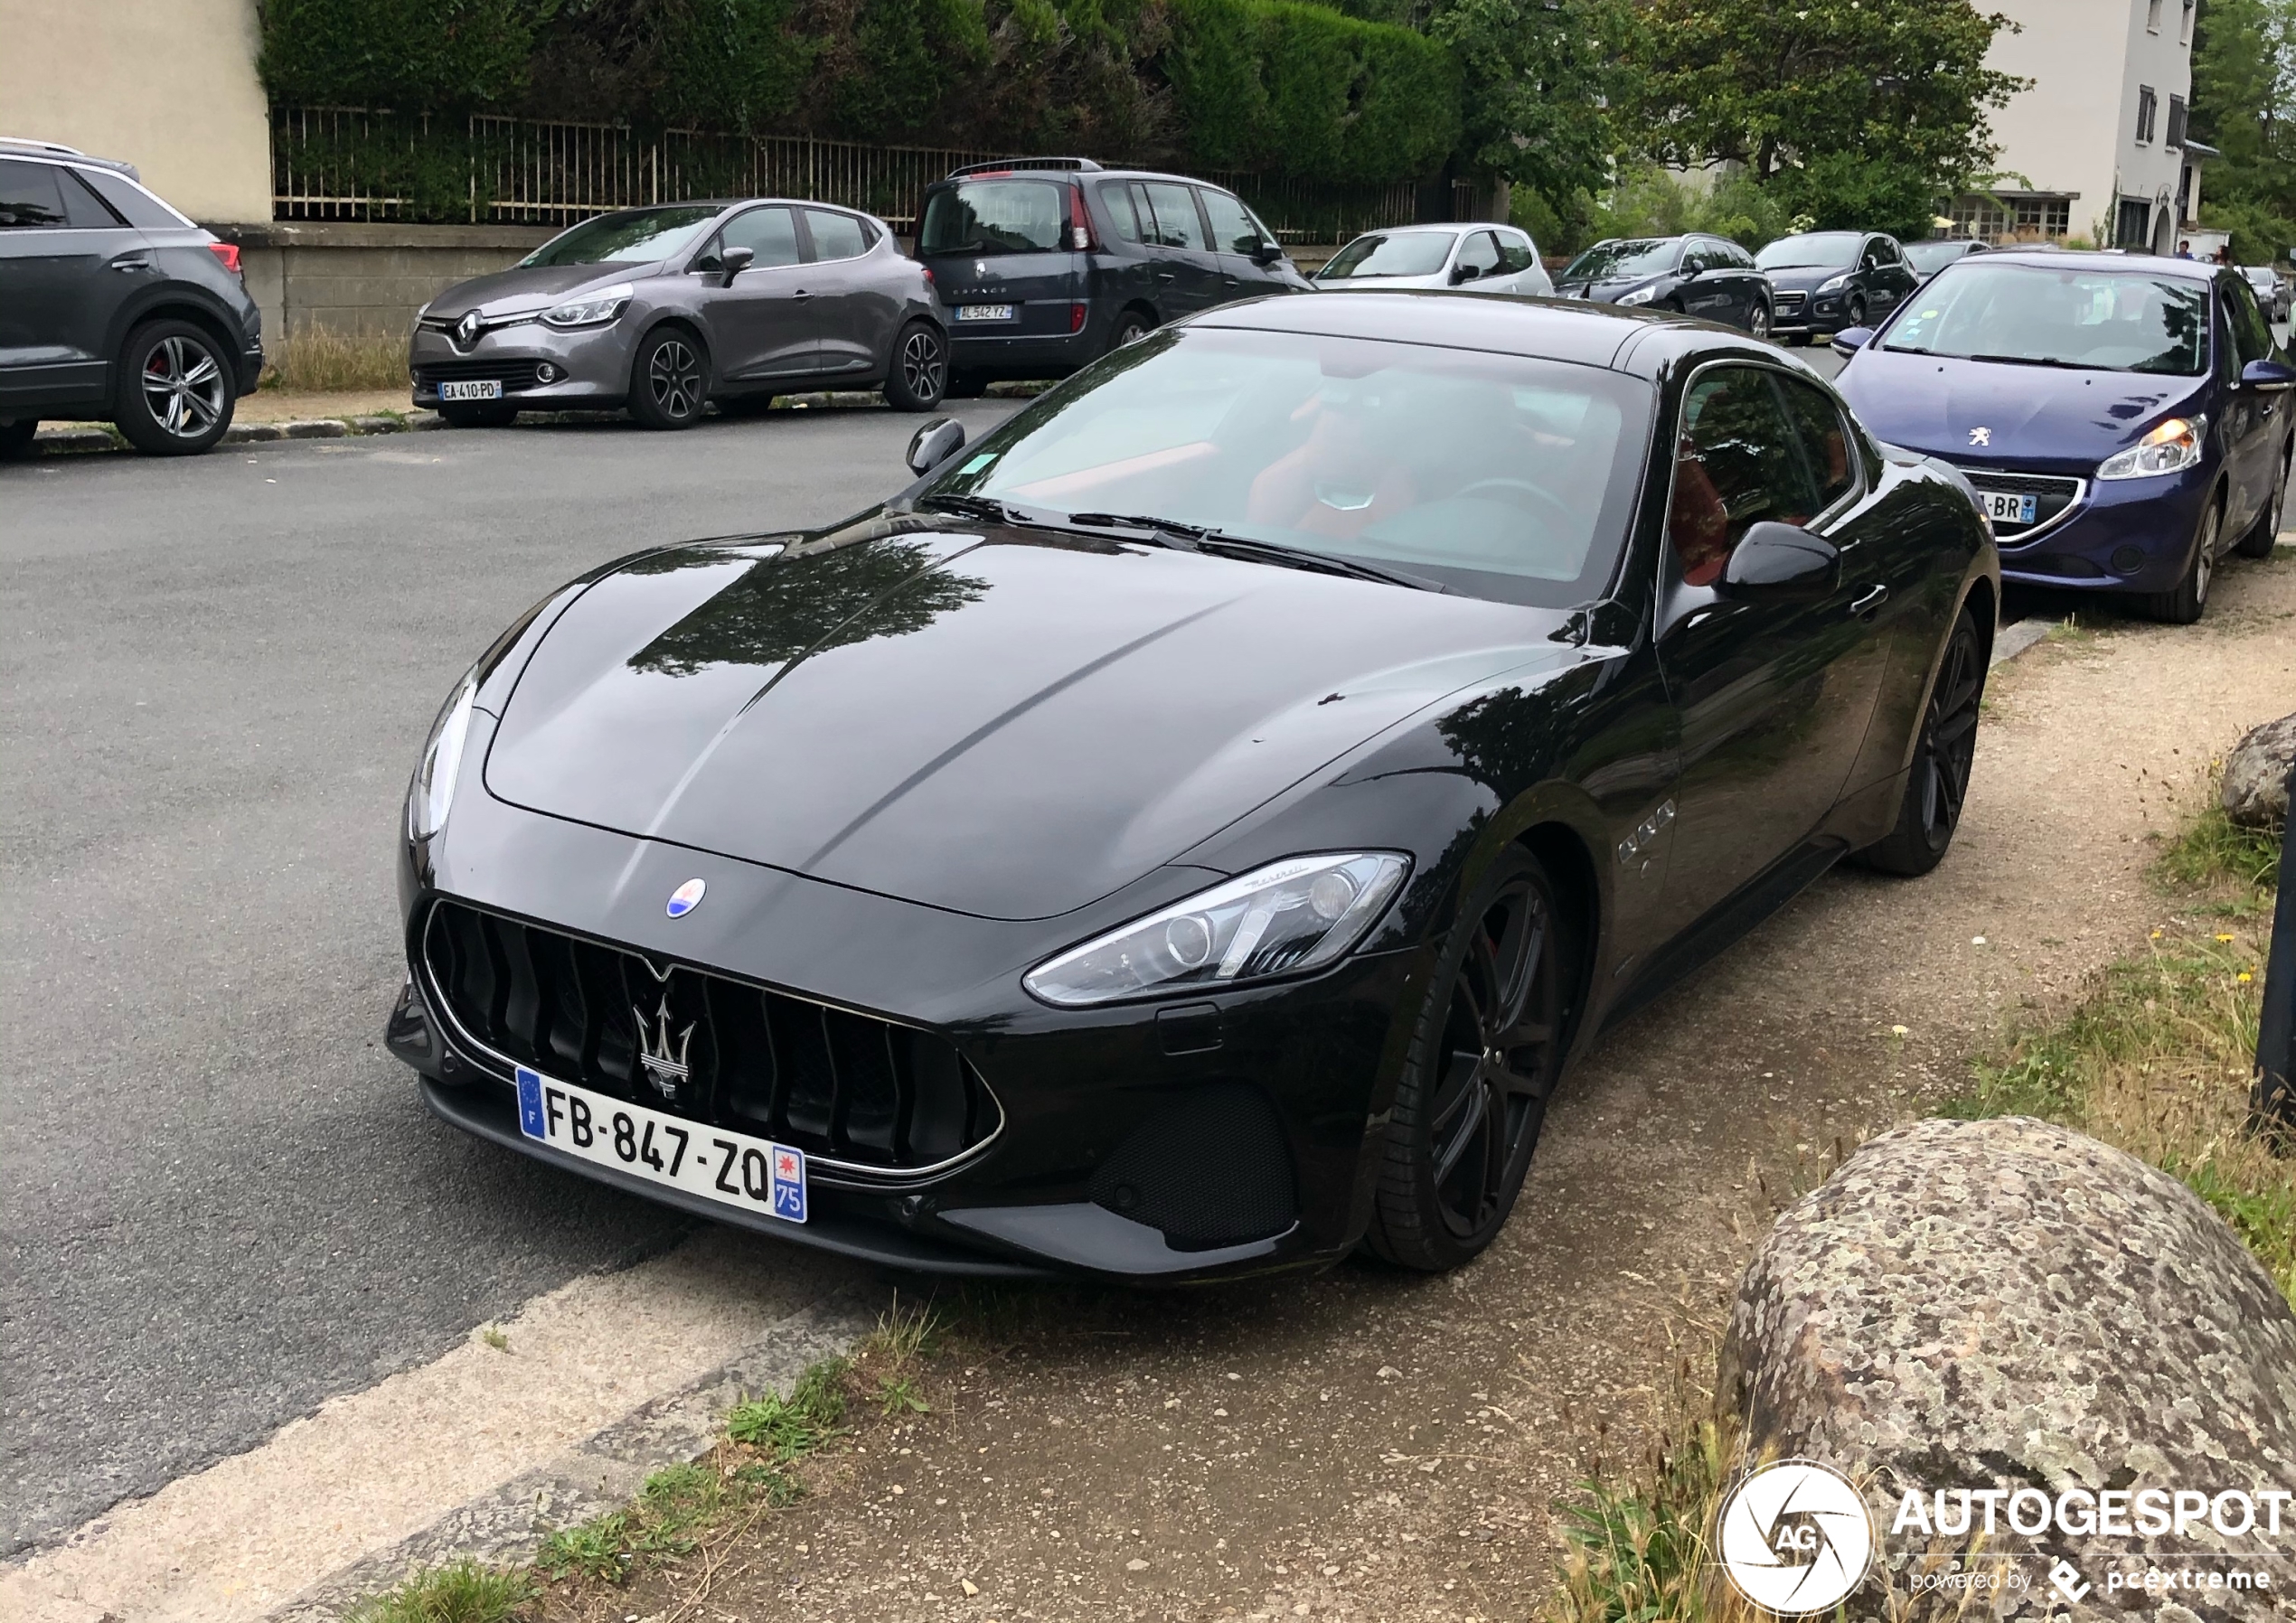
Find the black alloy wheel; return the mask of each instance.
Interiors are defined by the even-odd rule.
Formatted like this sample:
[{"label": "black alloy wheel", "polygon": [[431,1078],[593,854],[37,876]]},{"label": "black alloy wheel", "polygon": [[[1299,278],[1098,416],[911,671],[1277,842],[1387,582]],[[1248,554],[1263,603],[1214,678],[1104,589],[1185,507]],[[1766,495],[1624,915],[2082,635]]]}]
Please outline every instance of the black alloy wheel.
[{"label": "black alloy wheel", "polygon": [[893,360],[883,389],[886,399],[898,409],[914,412],[930,410],[939,404],[948,386],[947,347],[942,333],[928,322],[914,321],[902,329],[897,340]]},{"label": "black alloy wheel", "polygon": [[1770,337],[1772,325],[1771,309],[1766,302],[1757,301],[1752,310],[1749,321],[1749,333],[1757,340],[1766,341]]},{"label": "black alloy wheel", "polygon": [[20,456],[29,453],[33,444],[38,427],[38,419],[33,417],[0,420],[0,458]]},{"label": "black alloy wheel", "polygon": [[1972,771],[1977,730],[1987,671],[1985,655],[1973,616],[1966,607],[1959,611],[1925,708],[1897,823],[1885,839],[1858,854],[1864,865],[1887,873],[1915,877],[1935,868],[1950,847],[1962,815]]},{"label": "black alloy wheel", "polygon": [[2142,612],[2150,617],[2168,624],[2190,624],[2201,619],[2206,610],[2220,540],[2224,505],[2221,494],[2210,498],[2197,528],[2192,547],[2180,583],[2170,591],[2146,596],[2137,600]]},{"label": "black alloy wheel", "polygon": [[2254,525],[2236,545],[2235,550],[2243,558],[2262,558],[2271,556],[2284,520],[2286,495],[2291,476],[2296,476],[2296,442],[2292,442],[2281,459],[2271,496]]},{"label": "black alloy wheel", "polygon": [[647,427],[664,430],[689,428],[701,420],[707,395],[707,368],[697,340],[682,329],[664,326],[643,339],[634,360],[629,404],[633,417]]},{"label": "black alloy wheel", "polygon": [[1110,337],[1106,352],[1113,352],[1138,341],[1153,329],[1152,322],[1136,310],[1125,310],[1120,314]]},{"label": "black alloy wheel", "polygon": [[139,450],[154,455],[189,455],[203,452],[218,442],[231,423],[237,400],[231,369],[212,334],[183,320],[161,319],[136,328],[122,351],[116,422],[122,434]]},{"label": "black alloy wheel", "polygon": [[1377,1202],[1365,1243],[1389,1262],[1429,1271],[1456,1267],[1482,1251],[1503,1227],[1522,1184],[1562,1061],[1569,997],[1575,986],[1574,943],[1543,867],[1521,848],[1510,848],[1494,861],[1447,938],[1423,1006],[1390,1116]]}]

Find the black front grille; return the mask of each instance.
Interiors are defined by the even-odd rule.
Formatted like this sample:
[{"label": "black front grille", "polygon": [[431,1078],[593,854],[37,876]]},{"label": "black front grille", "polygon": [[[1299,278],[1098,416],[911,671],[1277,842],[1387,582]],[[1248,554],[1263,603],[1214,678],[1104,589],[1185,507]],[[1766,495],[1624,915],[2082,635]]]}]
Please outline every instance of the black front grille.
[{"label": "black front grille", "polygon": [[1780,291],[1774,295],[1774,314],[1800,314],[1807,302],[1808,294],[1799,291]]},{"label": "black front grille", "polygon": [[532,360],[504,359],[470,359],[427,362],[414,370],[418,387],[433,389],[441,382],[495,380],[502,381],[505,393],[532,389],[538,386],[537,362]]},{"label": "black front grille", "polygon": [[568,1082],[719,1126],[767,1137],[859,1170],[896,1176],[948,1162],[985,1141],[1002,1125],[1001,1107],[952,1044],[930,1033],[798,999],[683,964],[658,966],[643,955],[444,899],[433,906],[422,943],[428,979],[456,1025],[494,1055]]},{"label": "black front grille", "polygon": [[2020,496],[2030,493],[2036,497],[2036,517],[2028,523],[1997,517],[1992,521],[1997,536],[2006,543],[2039,531],[2064,515],[2082,496],[2085,485],[2078,478],[1963,466],[1961,470],[1980,493],[1997,493]]}]

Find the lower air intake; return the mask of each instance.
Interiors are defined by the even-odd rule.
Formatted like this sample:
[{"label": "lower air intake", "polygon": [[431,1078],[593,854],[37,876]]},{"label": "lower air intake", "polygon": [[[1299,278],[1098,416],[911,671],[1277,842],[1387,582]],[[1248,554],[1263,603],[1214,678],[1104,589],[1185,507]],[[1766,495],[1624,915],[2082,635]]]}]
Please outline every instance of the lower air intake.
[{"label": "lower air intake", "polygon": [[1127,1137],[1095,1173],[1087,1191],[1096,1205],[1162,1231],[1170,1243],[1181,1249],[1207,1249],[1265,1239],[1282,1234],[1297,1221],[1297,1197],[1289,1146],[1274,1106],[1260,1090],[1242,1084],[1219,1084],[1193,1091],[1164,1107]]}]

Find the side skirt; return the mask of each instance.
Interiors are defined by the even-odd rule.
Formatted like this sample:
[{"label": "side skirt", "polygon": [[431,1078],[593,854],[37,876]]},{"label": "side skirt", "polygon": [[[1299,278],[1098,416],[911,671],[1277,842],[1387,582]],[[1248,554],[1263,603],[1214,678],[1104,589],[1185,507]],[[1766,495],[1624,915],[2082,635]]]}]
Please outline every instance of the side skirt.
[{"label": "side skirt", "polygon": [[1847,846],[1833,839],[1813,839],[1784,855],[1651,957],[1631,986],[1605,1012],[1601,1029],[1607,1031],[1653,1001],[1746,934],[1817,879],[1849,853]]}]

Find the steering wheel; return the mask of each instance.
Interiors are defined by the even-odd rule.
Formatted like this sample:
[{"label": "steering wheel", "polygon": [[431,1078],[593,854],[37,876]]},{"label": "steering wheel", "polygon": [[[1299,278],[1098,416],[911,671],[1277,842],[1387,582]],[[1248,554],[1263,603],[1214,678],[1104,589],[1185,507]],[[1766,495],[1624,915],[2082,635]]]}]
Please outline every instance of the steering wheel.
[{"label": "steering wheel", "polygon": [[[1502,493],[1515,499],[1513,505],[1539,510],[1549,527],[1566,535],[1579,527],[1580,520],[1571,509],[1542,487],[1520,479],[1499,476],[1482,480],[1454,493],[1453,500],[1471,499],[1485,493]],[[1518,498],[1529,497],[1527,502]]]}]

